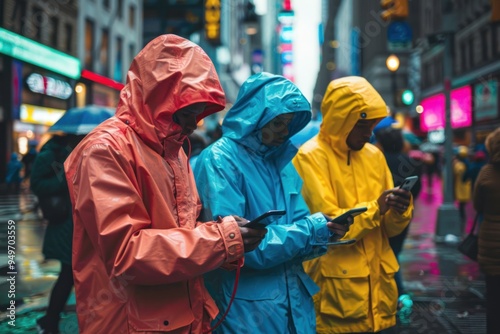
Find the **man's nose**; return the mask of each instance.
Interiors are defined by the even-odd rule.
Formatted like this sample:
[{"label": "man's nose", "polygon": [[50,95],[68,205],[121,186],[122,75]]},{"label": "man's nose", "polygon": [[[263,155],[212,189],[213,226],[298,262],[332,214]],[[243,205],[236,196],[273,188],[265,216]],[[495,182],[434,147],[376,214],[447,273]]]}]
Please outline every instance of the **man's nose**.
[{"label": "man's nose", "polygon": [[288,127],[284,127],[279,133],[283,136],[287,136],[289,134],[289,130]]}]

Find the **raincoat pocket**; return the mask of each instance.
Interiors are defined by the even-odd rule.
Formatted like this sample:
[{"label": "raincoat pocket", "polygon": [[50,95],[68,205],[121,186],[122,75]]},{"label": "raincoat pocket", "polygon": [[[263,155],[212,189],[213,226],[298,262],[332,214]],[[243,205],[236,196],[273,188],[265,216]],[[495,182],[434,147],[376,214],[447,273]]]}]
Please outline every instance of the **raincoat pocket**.
[{"label": "raincoat pocket", "polygon": [[379,302],[380,312],[383,316],[391,316],[395,315],[397,311],[397,307],[398,293],[397,286],[394,277],[399,268],[396,260],[392,261],[381,261],[381,271],[379,281],[379,289],[376,289],[379,295],[378,298]]},{"label": "raincoat pocket", "polygon": [[[256,271],[257,272],[249,271],[241,274],[239,284],[236,294],[235,299],[239,299],[253,301],[272,300],[277,298],[282,291],[279,286],[279,282],[284,280],[276,276],[268,273]],[[231,289],[226,289],[226,295],[229,294],[229,298],[232,291]]]},{"label": "raincoat pocket", "polygon": [[326,314],[339,318],[362,319],[367,318],[369,311],[369,297],[370,293],[369,278],[370,273],[367,266],[358,266],[350,268],[345,268],[341,265],[329,265],[327,264],[322,266],[322,274],[325,280],[321,284],[322,293],[320,295],[320,312]]},{"label": "raincoat pocket", "polygon": [[163,286],[136,286],[133,293],[133,298],[128,304],[128,318],[129,324],[136,332],[149,332],[158,331],[165,332],[174,330],[189,326],[194,320],[194,316],[191,309],[186,282],[180,282]]}]

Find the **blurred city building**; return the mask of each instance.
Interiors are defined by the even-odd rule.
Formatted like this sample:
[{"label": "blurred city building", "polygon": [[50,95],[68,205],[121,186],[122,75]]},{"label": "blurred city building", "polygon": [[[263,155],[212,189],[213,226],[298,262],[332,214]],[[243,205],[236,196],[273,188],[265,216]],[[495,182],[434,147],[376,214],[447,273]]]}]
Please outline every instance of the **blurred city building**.
[{"label": "blurred city building", "polygon": [[[445,64],[452,63],[452,124],[455,143],[473,146],[481,143],[491,130],[500,124],[498,109],[498,77],[500,73],[500,5],[498,0],[471,0],[453,1],[453,57],[445,60],[442,6],[445,0],[385,0],[381,1],[339,0],[84,0],[45,1],[39,0],[4,0],[0,8],[0,73],[2,93],[0,99],[0,180],[5,176],[5,166],[11,151],[25,153],[30,142],[36,141],[67,108],[89,104],[115,106],[124,83],[127,69],[136,53],[153,38],[164,33],[174,33],[190,39],[202,46],[214,62],[226,93],[229,108],[236,98],[240,86],[251,74],[266,71],[283,75],[296,83],[312,104],[314,117],[318,112],[326,87],[332,79],[349,75],[365,76],[383,96],[391,110],[406,127],[422,138],[427,137],[438,144],[444,139],[444,102],[443,87]],[[202,129],[209,131],[214,130],[222,120],[223,112],[205,120]]]},{"label": "blurred city building", "polygon": [[68,108],[92,104],[115,106],[131,60],[142,47],[142,0],[71,0],[57,1],[29,0],[3,0],[0,7],[0,180],[4,180],[6,163],[11,151],[26,154],[29,146],[40,142],[48,127],[57,121]]},{"label": "blurred city building", "polygon": [[[385,21],[382,17],[381,13],[383,9],[379,1],[341,0],[335,2],[335,9],[330,11],[334,25],[334,35],[331,43],[335,50],[334,55],[332,79],[352,75],[359,75],[365,77],[380,93],[394,114],[398,112],[407,112],[408,107],[402,104],[398,98],[400,93],[409,87],[410,58],[414,51],[415,37],[419,35],[418,17],[414,15],[400,18],[396,21]],[[399,61],[396,68],[390,70],[386,63],[390,55],[396,55]],[[414,13],[419,6],[419,1],[409,1],[409,12]]]},{"label": "blurred city building", "polygon": [[77,54],[82,66],[81,78],[76,85],[76,106],[80,107],[89,104],[115,107],[119,99],[119,93],[126,79],[126,74],[131,62],[135,56],[143,48],[143,0],[79,0],[77,27]]},{"label": "blurred city building", "polygon": [[[446,64],[452,64],[451,84],[451,119],[454,144],[474,146],[482,143],[489,132],[500,125],[498,106],[498,79],[500,72],[500,0],[471,0],[451,1],[449,11],[453,19],[443,23],[443,7],[448,4],[443,0],[384,0],[380,1],[338,0],[326,2],[328,9],[327,23],[324,35],[327,42],[323,46],[323,58],[315,92],[318,102],[329,80],[349,75],[360,75],[366,77],[381,94],[394,114],[413,132],[438,144],[442,144],[444,140],[445,114],[444,76]],[[451,57],[445,57],[445,39],[450,32],[453,36]],[[398,66],[390,69],[388,62],[391,56],[397,56]]]},{"label": "blurred city building", "polygon": [[451,93],[451,123],[455,143],[473,147],[484,142],[486,135],[500,125],[500,119],[498,109],[498,79],[500,75],[500,22],[494,20],[491,4],[496,3],[496,16],[500,8],[500,0],[465,0],[453,2],[454,22],[451,22],[453,51],[451,59],[447,59],[444,50],[442,22],[442,11],[440,1],[422,0],[420,9],[419,20],[422,33],[420,46],[421,52],[421,95],[419,103],[424,109],[419,115],[419,121],[420,129],[438,138],[444,138],[434,133],[441,132],[444,127],[443,74],[443,69],[445,62],[451,62],[452,68]]}]

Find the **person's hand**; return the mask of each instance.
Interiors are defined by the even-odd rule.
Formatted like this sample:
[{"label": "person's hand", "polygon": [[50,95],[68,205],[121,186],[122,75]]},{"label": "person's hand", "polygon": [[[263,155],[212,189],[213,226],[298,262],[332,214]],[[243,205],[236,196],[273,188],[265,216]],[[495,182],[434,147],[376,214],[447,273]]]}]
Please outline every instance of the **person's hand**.
[{"label": "person's hand", "polygon": [[380,214],[383,215],[388,211],[390,207],[389,206],[387,203],[387,197],[391,194],[394,189],[391,189],[384,191],[379,197],[377,201],[378,202]]},{"label": "person's hand", "polygon": [[397,188],[392,188],[391,193],[386,196],[386,203],[389,207],[391,209],[395,211],[400,215],[404,213],[408,208],[410,204],[411,194],[409,191],[403,189]]},{"label": "person's hand", "polygon": [[331,236],[330,241],[337,241],[344,237],[347,232],[348,232],[349,228],[353,221],[353,218],[354,217],[350,216],[345,220],[345,224],[334,223],[330,221],[327,222],[327,226],[329,230],[333,233],[332,238]]},{"label": "person's hand", "polygon": [[243,227],[250,222],[246,219],[238,216],[232,215],[238,224],[243,241],[244,245],[244,251],[249,252],[257,248],[267,232],[267,229],[256,229]]}]

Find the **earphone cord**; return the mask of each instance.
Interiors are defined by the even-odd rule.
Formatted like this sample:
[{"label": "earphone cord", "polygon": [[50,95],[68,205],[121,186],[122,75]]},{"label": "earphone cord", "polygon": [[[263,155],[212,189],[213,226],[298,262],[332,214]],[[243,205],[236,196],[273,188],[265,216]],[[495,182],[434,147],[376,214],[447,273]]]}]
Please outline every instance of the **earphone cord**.
[{"label": "earphone cord", "polygon": [[235,281],[232,294],[229,303],[225,312],[217,323],[211,328],[202,332],[203,334],[210,333],[220,326],[226,317],[234,300],[238,285],[240,275],[240,271],[243,264],[243,258],[239,258],[241,259],[238,259],[238,265],[236,270],[236,274]]}]

